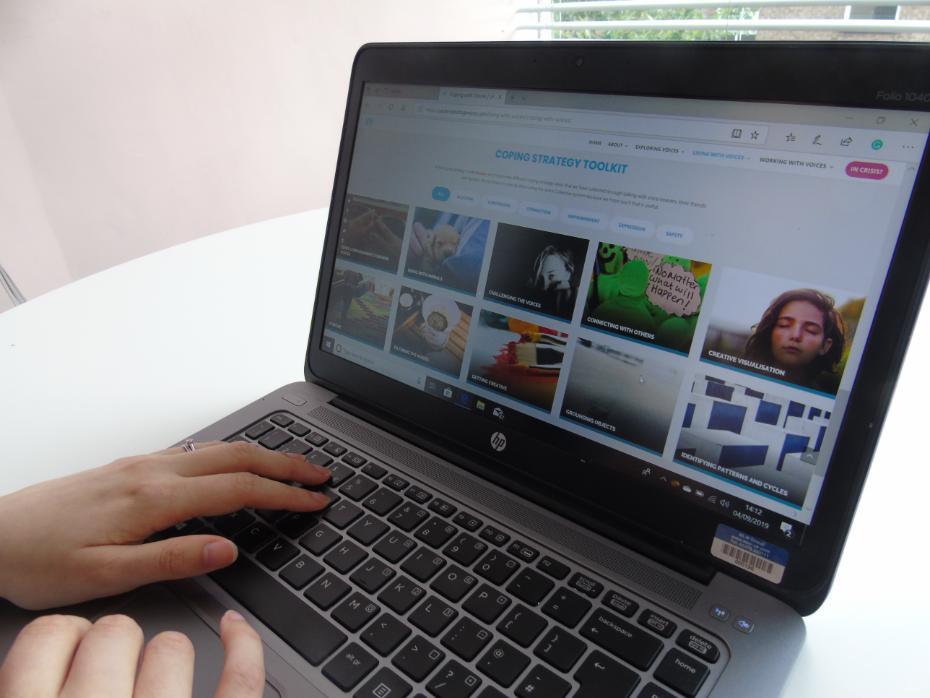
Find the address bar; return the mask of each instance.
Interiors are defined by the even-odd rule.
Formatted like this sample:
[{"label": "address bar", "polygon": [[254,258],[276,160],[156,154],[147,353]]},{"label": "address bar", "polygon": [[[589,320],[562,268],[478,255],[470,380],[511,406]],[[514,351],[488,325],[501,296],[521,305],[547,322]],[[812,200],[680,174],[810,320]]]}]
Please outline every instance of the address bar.
[{"label": "address bar", "polygon": [[514,108],[474,107],[462,105],[444,105],[431,102],[423,102],[416,105],[416,115],[429,118],[452,119],[464,119],[468,121],[501,125],[524,125],[601,132],[620,135],[734,143],[765,144],[767,136],[767,127],[763,124],[704,121],[700,120],[618,114],[582,113],[564,110],[527,110]]}]

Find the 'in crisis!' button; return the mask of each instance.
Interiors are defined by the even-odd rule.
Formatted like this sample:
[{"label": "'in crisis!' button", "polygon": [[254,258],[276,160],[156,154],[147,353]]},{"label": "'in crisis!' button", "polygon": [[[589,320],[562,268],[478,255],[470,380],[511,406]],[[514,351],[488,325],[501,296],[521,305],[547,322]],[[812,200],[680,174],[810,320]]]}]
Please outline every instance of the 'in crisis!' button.
[{"label": "'in crisis!' button", "polygon": [[847,164],[845,170],[847,175],[851,177],[880,180],[886,178],[890,170],[887,165],[880,163],[873,163],[858,161],[854,161]]}]

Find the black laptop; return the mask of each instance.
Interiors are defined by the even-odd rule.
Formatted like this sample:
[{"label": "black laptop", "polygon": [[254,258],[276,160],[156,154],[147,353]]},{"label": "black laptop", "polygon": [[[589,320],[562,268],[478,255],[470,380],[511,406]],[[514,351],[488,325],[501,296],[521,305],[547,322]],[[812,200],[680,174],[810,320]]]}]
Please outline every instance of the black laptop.
[{"label": "black laptop", "polygon": [[178,525],[171,535],[211,529],[233,537],[241,553],[233,567],[171,591],[211,627],[227,605],[244,610],[265,637],[269,696],[443,697],[777,696],[805,638],[802,617],[817,610],[828,592],[928,277],[930,204],[926,146],[930,123],[930,50],[917,44],[639,44],[510,43],[462,45],[383,45],[363,47],[354,63],[305,368],[306,382],[288,385],[192,436],[196,439],[244,439],[331,467],[333,504],[324,512],[246,511]]}]

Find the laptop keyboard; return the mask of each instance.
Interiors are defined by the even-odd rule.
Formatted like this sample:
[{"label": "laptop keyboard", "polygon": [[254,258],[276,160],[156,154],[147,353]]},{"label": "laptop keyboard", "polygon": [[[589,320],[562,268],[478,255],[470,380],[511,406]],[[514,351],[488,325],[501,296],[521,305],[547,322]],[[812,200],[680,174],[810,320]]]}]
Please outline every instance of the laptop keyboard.
[{"label": "laptop keyboard", "polygon": [[186,521],[159,535],[163,537],[213,530],[236,541],[241,551],[235,564],[210,576],[342,691],[359,698],[397,698],[409,695],[460,698],[513,695],[523,698],[626,696],[657,698],[698,695],[720,659],[719,641],[573,565],[570,561],[511,534],[449,498],[416,483],[290,414],[278,412],[230,439],[251,441],[270,449],[304,454],[310,462],[329,468],[333,476],[323,489],[334,501],[323,512],[299,513],[276,510],[241,510],[223,516]]}]

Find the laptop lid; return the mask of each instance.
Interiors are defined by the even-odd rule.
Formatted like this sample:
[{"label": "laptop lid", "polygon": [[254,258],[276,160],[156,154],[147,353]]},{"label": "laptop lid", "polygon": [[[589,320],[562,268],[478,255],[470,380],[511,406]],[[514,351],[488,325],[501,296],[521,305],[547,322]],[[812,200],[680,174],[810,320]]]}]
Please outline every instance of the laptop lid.
[{"label": "laptop lid", "polygon": [[306,376],[343,395],[339,403],[466,467],[700,580],[720,570],[785,600],[803,614],[817,609],[828,591],[927,281],[930,203],[926,147],[930,123],[930,53],[924,46],[876,44],[507,44],[366,46],[354,66],[306,363]]}]

